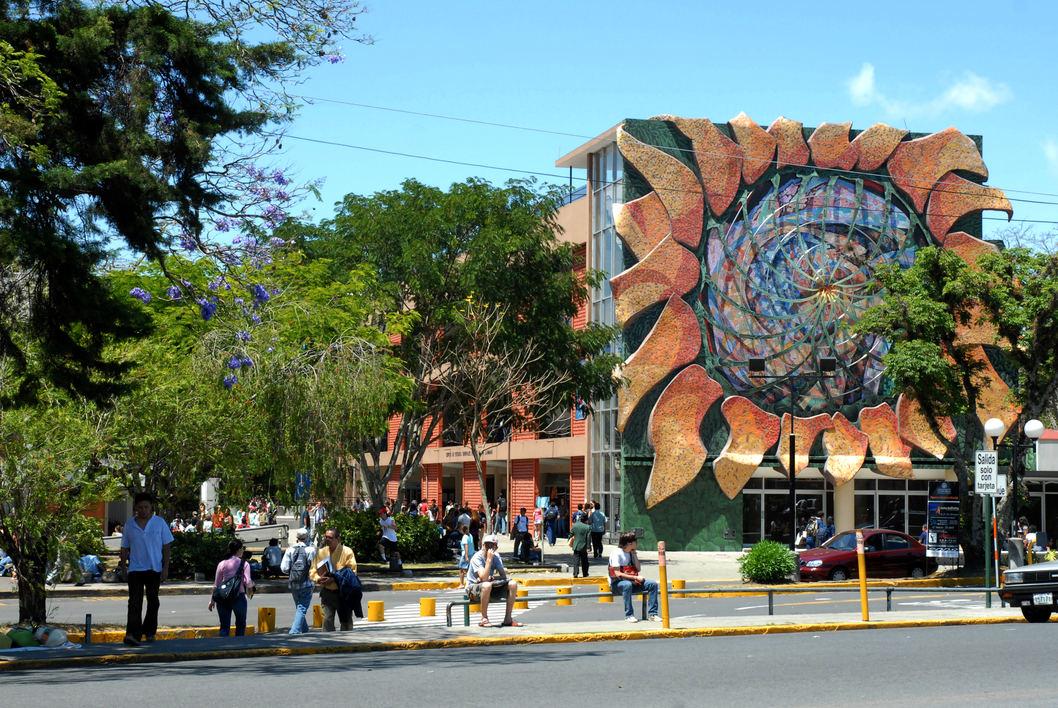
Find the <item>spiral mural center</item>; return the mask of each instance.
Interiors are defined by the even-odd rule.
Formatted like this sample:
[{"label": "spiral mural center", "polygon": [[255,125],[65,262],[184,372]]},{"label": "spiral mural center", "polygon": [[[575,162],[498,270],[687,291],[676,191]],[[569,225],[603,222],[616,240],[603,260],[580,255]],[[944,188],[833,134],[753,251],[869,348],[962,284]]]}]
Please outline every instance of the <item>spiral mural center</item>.
[{"label": "spiral mural center", "polygon": [[[889,347],[882,339],[858,335],[852,330],[861,313],[881,300],[873,273],[880,265],[895,263],[908,268],[918,247],[911,235],[912,219],[905,208],[881,189],[843,178],[791,177],[759,193],[730,225],[711,228],[703,266],[711,284],[702,294],[710,346],[720,362],[717,368],[735,390],[767,409],[787,402],[792,393],[797,411],[810,414],[862,401],[866,393],[877,394],[883,370],[881,359]],[[799,375],[813,369],[819,356],[833,356],[840,362],[836,376],[824,380],[804,379]],[[744,362],[757,357],[766,359],[770,379],[767,385],[749,375]]]}]

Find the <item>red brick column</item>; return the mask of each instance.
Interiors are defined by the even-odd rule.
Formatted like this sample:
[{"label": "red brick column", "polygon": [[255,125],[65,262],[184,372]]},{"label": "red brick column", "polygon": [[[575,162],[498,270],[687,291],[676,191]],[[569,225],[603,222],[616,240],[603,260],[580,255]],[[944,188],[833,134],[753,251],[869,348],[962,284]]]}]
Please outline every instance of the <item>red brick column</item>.
[{"label": "red brick column", "polygon": [[586,470],[585,459],[582,455],[570,458],[570,497],[569,501],[570,507],[569,513],[571,518],[576,505],[586,501]]},{"label": "red brick column", "polygon": [[442,480],[443,468],[441,464],[432,463],[422,465],[422,495],[427,502],[433,499],[437,499],[439,505],[442,504]]},{"label": "red brick column", "polygon": [[[462,503],[473,510],[482,502],[482,496],[474,461],[464,461],[462,471]],[[482,462],[483,472],[487,474],[487,463]]]},{"label": "red brick column", "polygon": [[511,472],[510,487],[508,495],[509,502],[508,507],[511,524],[522,506],[526,508],[529,521],[530,531],[533,531],[533,511],[539,483],[539,459],[527,459],[511,461]]},{"label": "red brick column", "polygon": [[386,493],[387,499],[394,499],[399,511],[399,505],[401,500],[397,498],[397,495],[401,471],[400,470],[400,466],[395,466],[388,481],[386,487]]}]

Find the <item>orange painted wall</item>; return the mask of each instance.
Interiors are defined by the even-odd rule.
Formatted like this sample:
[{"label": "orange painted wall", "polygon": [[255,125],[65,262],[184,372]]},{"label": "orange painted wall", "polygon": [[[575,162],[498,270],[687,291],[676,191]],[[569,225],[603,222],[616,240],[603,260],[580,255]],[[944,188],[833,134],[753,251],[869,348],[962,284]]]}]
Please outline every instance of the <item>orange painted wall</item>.
[{"label": "orange painted wall", "polygon": [[[476,509],[478,504],[482,504],[482,496],[474,461],[464,461],[462,469],[462,503],[472,509]],[[483,470],[487,475],[487,463],[483,462]]]},{"label": "orange painted wall", "polygon": [[533,527],[533,512],[539,479],[539,459],[524,459],[522,460],[513,460],[511,464],[511,474],[509,496],[509,515],[512,520],[522,507],[526,507],[531,531]]},{"label": "orange painted wall", "polygon": [[424,464],[422,467],[422,494],[424,499],[428,501],[436,498],[440,504],[442,497],[442,480],[443,468],[441,464]]},{"label": "orange painted wall", "polygon": [[570,515],[578,504],[585,502],[586,488],[586,480],[585,459],[583,456],[571,457],[570,464]]}]

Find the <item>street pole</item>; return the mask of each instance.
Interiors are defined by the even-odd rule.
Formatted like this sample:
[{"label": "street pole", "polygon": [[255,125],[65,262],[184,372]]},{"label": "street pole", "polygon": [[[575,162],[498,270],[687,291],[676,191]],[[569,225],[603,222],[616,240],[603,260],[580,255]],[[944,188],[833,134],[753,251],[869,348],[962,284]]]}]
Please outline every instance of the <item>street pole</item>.
[{"label": "street pole", "polygon": [[666,559],[666,545],[664,541],[659,541],[657,545],[658,551],[659,573],[659,580],[661,599],[661,608],[662,625],[664,629],[670,629],[669,598]]},{"label": "street pole", "polygon": [[790,417],[789,450],[788,472],[789,476],[789,500],[791,519],[791,529],[789,547],[792,552],[796,550],[797,523],[796,514],[796,493],[795,470],[795,456],[796,436],[794,432],[794,394],[792,388],[790,402]]},{"label": "street pole", "polygon": [[982,507],[984,518],[984,551],[985,573],[984,578],[986,590],[986,608],[991,608],[991,583],[990,574],[991,562],[989,550],[991,545],[990,537],[990,515],[989,510],[984,498],[982,498]]}]

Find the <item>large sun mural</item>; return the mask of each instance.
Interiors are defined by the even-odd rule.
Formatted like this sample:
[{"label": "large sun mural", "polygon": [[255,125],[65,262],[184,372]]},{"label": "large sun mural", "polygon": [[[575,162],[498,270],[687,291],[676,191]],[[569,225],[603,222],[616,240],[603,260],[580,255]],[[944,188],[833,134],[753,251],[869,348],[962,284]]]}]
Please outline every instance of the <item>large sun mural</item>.
[{"label": "large sun mural", "polygon": [[[955,424],[946,418],[933,427],[912,395],[891,389],[881,362],[889,343],[854,331],[860,315],[885,296],[876,287],[875,271],[882,265],[910,266],[918,250],[930,245],[950,249],[971,263],[995,246],[980,239],[980,215],[983,210],[1013,211],[1002,191],[982,184],[989,176],[977,143],[953,128],[921,137],[881,123],[856,132],[849,123],[825,124],[808,131],[798,122],[780,117],[765,129],[743,114],[725,123],[668,116],[623,123],[616,138],[625,168],[625,202],[614,209],[615,227],[625,247],[627,269],[611,280],[616,312],[630,355],[622,372],[628,383],[619,396],[618,427],[625,435],[626,450],[652,449],[652,465],[634,506],[647,512],[676,498],[703,475],[710,475],[726,497],[734,500],[766,456],[774,456],[783,474],[800,474],[814,457],[826,457],[821,470],[834,486],[845,484],[865,465],[894,478],[911,477],[913,455],[943,459],[949,440],[956,436]],[[977,415],[1012,420],[1016,412],[985,348],[995,344],[995,332],[973,321],[959,333],[963,343],[973,345],[990,383]],[[794,470],[787,470],[786,435],[792,401],[798,444]],[[806,376],[823,356],[838,360],[834,377]],[[748,360],[765,358],[768,380],[749,376]]]}]

